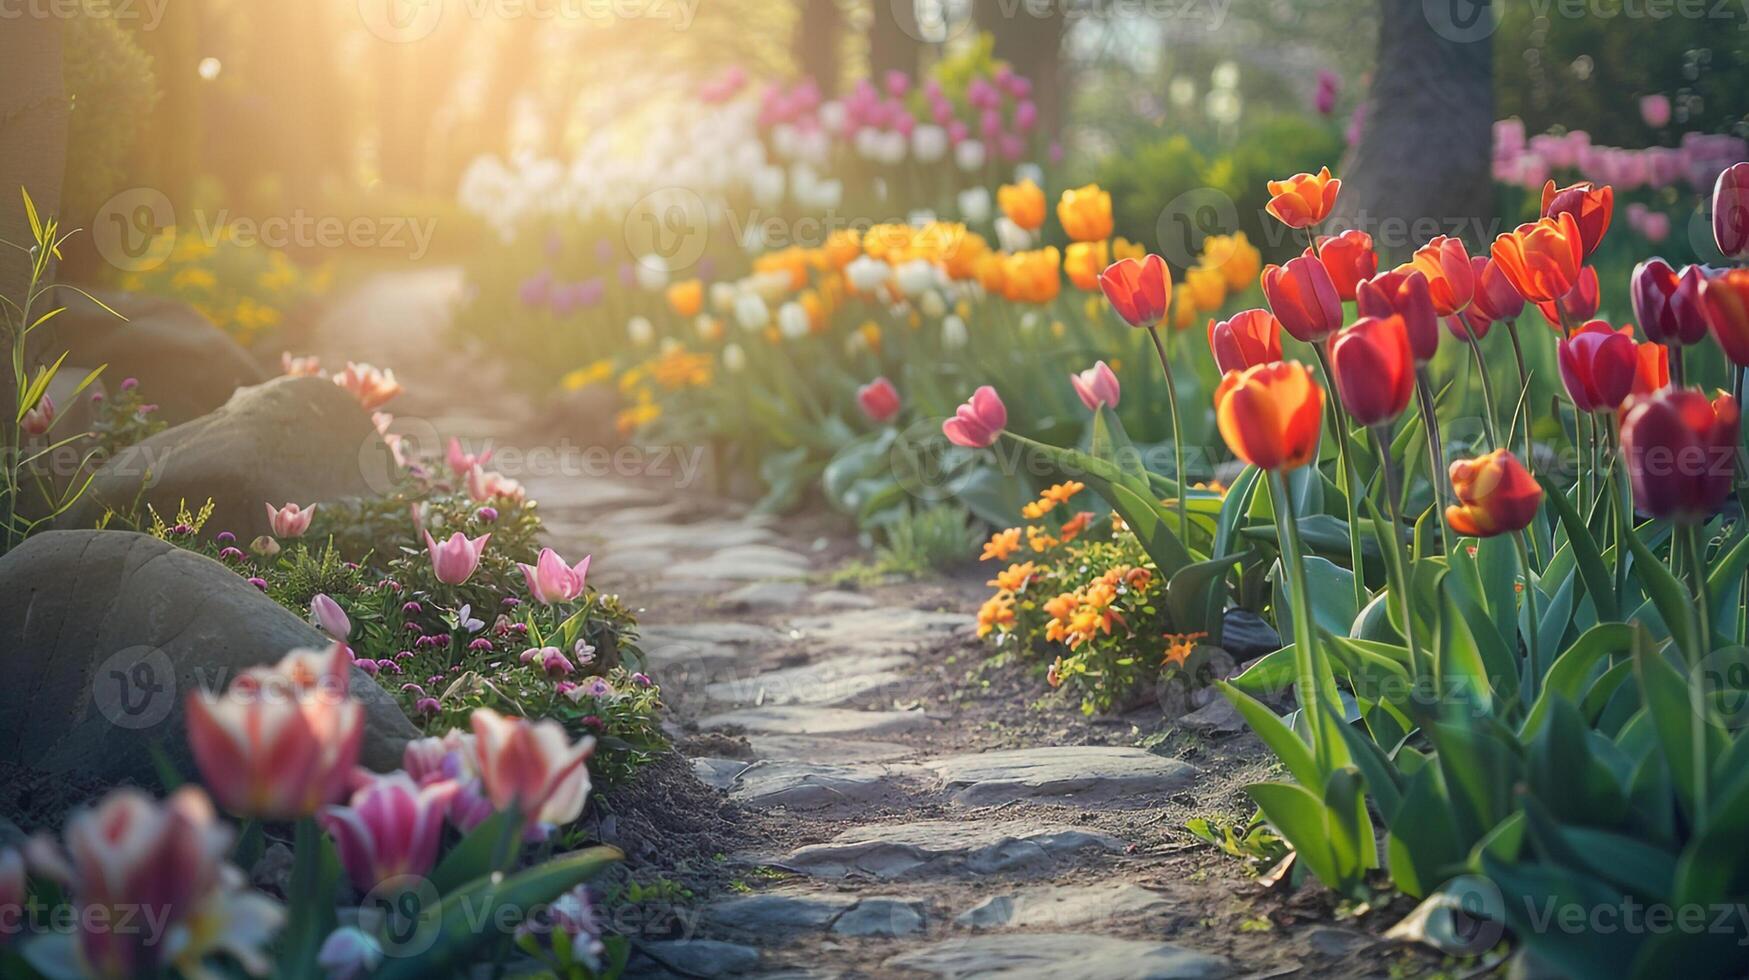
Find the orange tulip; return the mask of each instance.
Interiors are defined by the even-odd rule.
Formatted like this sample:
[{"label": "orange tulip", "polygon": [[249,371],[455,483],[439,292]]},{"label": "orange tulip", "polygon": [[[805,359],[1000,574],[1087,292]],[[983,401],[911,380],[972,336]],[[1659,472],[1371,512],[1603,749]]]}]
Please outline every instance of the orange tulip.
[{"label": "orange tulip", "polygon": [[1707,279],[1701,284],[1699,292],[1709,331],[1732,363],[1739,366],[1749,365],[1749,268],[1729,270]]},{"label": "orange tulip", "polygon": [[1149,327],[1155,325],[1165,316],[1169,300],[1172,295],[1170,270],[1158,255],[1150,255],[1142,260],[1127,258],[1112,264],[1099,276],[1099,284],[1113,307],[1126,322],[1135,327]]},{"label": "orange tulip", "polygon": [[1017,184],[1003,185],[997,191],[998,205],[1006,217],[1016,225],[1029,231],[1036,231],[1043,223],[1045,216],[1045,197],[1041,188],[1030,179]]},{"label": "orange tulip", "polygon": [[1386,318],[1365,317],[1337,334],[1330,345],[1331,371],[1344,408],[1356,423],[1367,426],[1389,423],[1404,411],[1415,390],[1415,363],[1404,321],[1400,316],[1393,315]]},{"label": "orange tulip", "polygon": [[1623,410],[1631,405],[1635,398],[1649,395],[1668,387],[1670,383],[1669,350],[1664,344],[1645,342],[1636,345],[1637,371],[1628,400],[1623,403]]},{"label": "orange tulip", "polygon": [[666,298],[671,309],[680,317],[690,319],[696,316],[702,309],[704,292],[703,283],[696,278],[671,284],[666,291]]},{"label": "orange tulip", "polygon": [[1303,229],[1319,223],[1326,218],[1334,206],[1340,189],[1341,181],[1332,177],[1327,166],[1316,175],[1301,173],[1282,181],[1270,180],[1266,186],[1272,198],[1265,209],[1290,228]]},{"label": "orange tulip", "polygon": [[1080,241],[1069,243],[1064,254],[1064,272],[1076,288],[1087,291],[1100,289],[1100,275],[1107,265],[1108,250],[1105,240],[1095,241]]},{"label": "orange tulip", "polygon": [[1457,534],[1475,537],[1489,537],[1521,530],[1533,521],[1544,492],[1515,455],[1503,448],[1476,459],[1454,461],[1449,472],[1457,504],[1447,507],[1445,516],[1448,523]]},{"label": "orange tulip", "polygon": [[1468,253],[1462,241],[1448,236],[1438,236],[1416,251],[1409,266],[1422,272],[1428,281],[1430,293],[1437,315],[1443,317],[1454,315],[1468,305],[1473,297],[1475,280]]},{"label": "orange tulip", "polygon": [[1565,296],[1578,283],[1583,256],[1583,242],[1577,225],[1571,213],[1563,212],[1556,216],[1519,226],[1515,231],[1501,235],[1492,245],[1491,254],[1503,274],[1526,300],[1536,303],[1551,302]]},{"label": "orange tulip", "polygon": [[1004,297],[1010,301],[1037,304],[1049,303],[1057,297],[1060,291],[1059,251],[1054,247],[1011,254],[1004,261],[1003,279]]},{"label": "orange tulip", "polygon": [[1545,183],[1541,200],[1543,217],[1553,217],[1564,212],[1572,215],[1579,230],[1583,245],[1584,257],[1588,259],[1595,251],[1611,223],[1614,201],[1613,189],[1607,185],[1599,187],[1589,182],[1582,182],[1557,190],[1554,180]]},{"label": "orange tulip", "polygon": [[1227,444],[1237,457],[1264,470],[1287,471],[1307,464],[1315,458],[1321,429],[1324,393],[1304,365],[1293,361],[1278,361],[1228,373],[1217,388],[1214,396],[1218,427]]},{"label": "orange tulip", "polygon": [[823,248],[830,263],[834,268],[842,270],[852,261],[862,254],[861,232],[855,228],[846,228],[833,231],[828,236]]},{"label": "orange tulip", "polygon": [[1113,230],[1112,204],[1110,195],[1096,184],[1090,184],[1083,187],[1064,191],[1057,205],[1058,218],[1067,236],[1076,241],[1096,241],[1110,238]]}]

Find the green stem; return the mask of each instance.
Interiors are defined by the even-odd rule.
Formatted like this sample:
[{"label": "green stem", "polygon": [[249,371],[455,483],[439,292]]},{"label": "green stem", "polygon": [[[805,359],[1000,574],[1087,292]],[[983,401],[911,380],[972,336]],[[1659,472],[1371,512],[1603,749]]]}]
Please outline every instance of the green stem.
[{"label": "green stem", "polygon": [[1335,746],[1328,745],[1321,717],[1326,708],[1320,695],[1319,673],[1316,668],[1317,640],[1310,605],[1310,597],[1299,547],[1299,537],[1291,515],[1291,500],[1283,474],[1273,470],[1268,472],[1272,509],[1277,527],[1278,543],[1283,571],[1287,578],[1290,597],[1295,669],[1295,691],[1320,768],[1327,768],[1334,757]]},{"label": "green stem", "polygon": [[1528,471],[1534,475],[1534,460],[1532,447],[1530,402],[1528,393],[1530,385],[1528,373],[1522,347],[1515,320],[1511,320],[1506,323],[1508,333],[1511,343],[1522,390],[1526,392],[1525,400],[1527,407],[1524,422],[1523,445],[1523,461]]},{"label": "green stem", "polygon": [[1697,645],[1695,660],[1696,664],[1711,651],[1712,645],[1709,600],[1704,555],[1697,527],[1692,524],[1683,524],[1679,530],[1683,539],[1692,591],[1696,600],[1695,621],[1695,638]]},{"label": "green stem", "polygon": [[1541,687],[1545,666],[1542,661],[1539,646],[1540,619],[1537,605],[1537,587],[1532,580],[1532,565],[1526,533],[1521,529],[1513,533],[1522,572],[1525,594],[1527,627],[1526,638],[1528,657],[1528,669],[1524,686],[1526,702],[1534,702]]},{"label": "green stem", "polygon": [[1685,544],[1696,607],[1692,624],[1694,632],[1693,649],[1689,652],[1690,666],[1688,685],[1691,745],[1695,781],[1696,823],[1703,827],[1706,823],[1708,805],[1708,778],[1711,771],[1707,753],[1706,727],[1709,723],[1705,694],[1701,686],[1704,682],[1705,672],[1701,667],[1712,647],[1709,604],[1704,561],[1697,527],[1693,524],[1682,524],[1677,531]]},{"label": "green stem", "polygon": [[1175,502],[1181,539],[1188,544],[1190,539],[1186,503],[1188,488],[1184,465],[1182,435],[1174,381],[1169,359],[1157,325],[1149,325],[1148,330],[1165,377],[1174,451],[1175,480],[1179,486]]},{"label": "green stem", "polygon": [[1405,643],[1410,654],[1409,663],[1412,677],[1418,678],[1419,672],[1408,587],[1407,569],[1409,562],[1406,542],[1402,538],[1403,519],[1402,515],[1400,481],[1389,447],[1390,439],[1387,425],[1378,425],[1371,430],[1384,474],[1385,490],[1391,518],[1391,547],[1386,557],[1396,568],[1396,580],[1393,584],[1400,607]]},{"label": "green stem", "polygon": [[1417,393],[1429,450],[1430,482],[1434,501],[1437,512],[1442,515],[1448,503],[1448,479],[1446,471],[1444,453],[1431,386],[1425,367],[1417,367]]},{"label": "green stem", "polygon": [[1326,342],[1311,345],[1330,394],[1329,402],[1332,412],[1332,424],[1337,438],[1338,464],[1346,504],[1353,585],[1357,609],[1364,608],[1369,598],[1365,583],[1365,570],[1362,548],[1362,537],[1359,530],[1358,503],[1359,483],[1348,444],[1349,419],[1344,408],[1330,363]]},{"label": "green stem", "polygon": [[1472,352],[1483,390],[1485,405],[1484,418],[1491,448],[1501,448],[1505,445],[1500,438],[1496,415],[1497,407],[1491,382],[1479,341],[1469,323],[1460,316],[1456,316],[1451,318],[1462,325],[1465,338]]}]

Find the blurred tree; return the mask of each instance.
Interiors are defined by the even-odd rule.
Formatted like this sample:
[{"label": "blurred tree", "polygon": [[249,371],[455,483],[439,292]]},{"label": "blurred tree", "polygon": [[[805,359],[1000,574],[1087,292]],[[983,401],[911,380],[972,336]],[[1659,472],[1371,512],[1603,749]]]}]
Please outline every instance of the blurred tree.
[{"label": "blurred tree", "polygon": [[825,98],[835,97],[838,91],[841,73],[844,17],[836,0],[796,0],[800,10],[792,37],[792,47],[795,64],[802,74],[814,78]]},{"label": "blurred tree", "polygon": [[[1451,0],[1450,4],[1428,4],[1421,0],[1382,0],[1377,66],[1367,100],[1362,135],[1339,169],[1344,187],[1329,227],[1358,227],[1373,234],[1382,254],[1399,258],[1433,234],[1457,234],[1468,228],[1471,247],[1481,245],[1471,221],[1492,216],[1491,147],[1494,116],[1491,24],[1494,0]],[[1434,12],[1451,12],[1449,20]]]},{"label": "blurred tree", "polygon": [[868,57],[871,76],[878,79],[887,72],[896,70],[914,77],[920,69],[922,52],[922,34],[916,11],[915,0],[869,0],[872,16],[868,29]]},{"label": "blurred tree", "polygon": [[1031,78],[1034,83],[1033,98],[1038,107],[1040,131],[1054,136],[1060,130],[1066,103],[1067,75],[1063,70],[1062,50],[1067,20],[1067,3],[1010,3],[987,0],[974,6],[976,26],[994,37],[994,56],[1011,64],[1014,70]]},{"label": "blurred tree", "polygon": [[[0,148],[0,223],[0,257],[0,294],[15,302],[21,299],[29,281],[30,259],[8,246],[28,247],[33,240],[20,189],[28,190],[40,214],[59,213],[68,124],[68,107],[62,85],[62,18],[45,16],[14,18],[0,33]],[[11,372],[0,372],[9,386]]]}]

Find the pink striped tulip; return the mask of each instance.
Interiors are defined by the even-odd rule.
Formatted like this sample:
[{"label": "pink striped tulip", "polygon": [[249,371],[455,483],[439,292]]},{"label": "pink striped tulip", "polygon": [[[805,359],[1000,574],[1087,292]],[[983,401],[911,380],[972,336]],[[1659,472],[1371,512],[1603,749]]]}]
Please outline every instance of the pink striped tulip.
[{"label": "pink striped tulip", "polygon": [[326,650],[293,650],[274,666],[252,668],[237,678],[222,696],[203,691],[190,692],[186,708],[189,741],[202,779],[222,807],[235,815],[285,821],[306,816],[342,795],[358,757],[363,729],[363,707],[346,694],[351,660],[344,646],[338,643]]},{"label": "pink striped tulip", "polygon": [[348,362],[346,370],[333,376],[333,382],[349,391],[366,410],[374,410],[391,400],[403,390],[391,370],[380,369],[368,364]]},{"label": "pink striped tulip", "polygon": [[466,488],[471,499],[477,502],[484,502],[497,499],[519,502],[525,498],[525,489],[519,482],[496,471],[487,471],[475,464],[467,473]]},{"label": "pink striped tulip", "polygon": [[951,443],[968,448],[984,448],[993,444],[1006,426],[1007,414],[1005,406],[994,388],[986,385],[978,388],[967,402],[958,407],[954,416],[944,421],[943,432]]},{"label": "pink striped tulip", "polygon": [[1077,395],[1090,412],[1097,412],[1102,405],[1117,409],[1122,391],[1116,375],[1102,359],[1091,368],[1070,375],[1070,382]]},{"label": "pink striped tulip", "polygon": [[270,529],[276,538],[298,538],[306,533],[314,516],[316,505],[301,507],[294,503],[288,503],[276,510],[271,504],[264,504],[268,515]]},{"label": "pink striped tulip", "polygon": [[475,571],[492,534],[488,533],[471,540],[458,531],[441,543],[436,541],[427,530],[424,536],[434,574],[438,581],[451,585],[459,585],[465,583]]},{"label": "pink striped tulip", "polygon": [[529,592],[536,602],[548,605],[575,600],[583,594],[592,556],[587,556],[571,567],[551,548],[543,548],[535,565],[517,563]]},{"label": "pink striped tulip", "polygon": [[421,876],[430,871],[435,862],[446,811],[460,787],[455,781],[440,781],[420,786],[407,773],[398,771],[386,776],[374,777],[353,793],[347,806],[331,805],[323,808],[316,818],[336,842],[341,863],[359,892],[369,892],[387,880],[401,876]]},{"label": "pink striped tulip", "polygon": [[504,716],[484,707],[472,713],[471,722],[475,737],[476,764],[487,798],[499,812],[515,805],[531,829],[541,826],[556,827],[571,823],[581,814],[591,786],[586,763],[596,744],[591,736],[572,744],[561,725],[550,719],[536,722],[521,718]]},{"label": "pink striped tulip", "polygon": [[349,639],[351,626],[348,616],[335,600],[323,593],[319,593],[312,598],[310,609],[311,621],[338,643],[344,643]]}]

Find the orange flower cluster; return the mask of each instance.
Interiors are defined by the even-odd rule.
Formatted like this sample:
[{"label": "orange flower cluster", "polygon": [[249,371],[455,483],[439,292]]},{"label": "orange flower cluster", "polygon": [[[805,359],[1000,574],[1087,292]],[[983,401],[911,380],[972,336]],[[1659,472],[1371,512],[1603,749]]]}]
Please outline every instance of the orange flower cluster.
[{"label": "orange flower cluster", "polygon": [[1046,639],[1066,644],[1073,651],[1099,634],[1110,635],[1114,625],[1127,625],[1123,615],[1114,605],[1120,596],[1127,593],[1144,591],[1152,581],[1152,573],[1144,568],[1122,566],[1110,570],[1086,586],[1060,594],[1043,605],[1043,610],[1051,617],[1046,628]]}]

